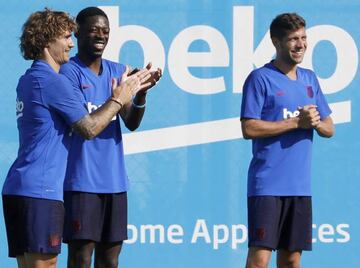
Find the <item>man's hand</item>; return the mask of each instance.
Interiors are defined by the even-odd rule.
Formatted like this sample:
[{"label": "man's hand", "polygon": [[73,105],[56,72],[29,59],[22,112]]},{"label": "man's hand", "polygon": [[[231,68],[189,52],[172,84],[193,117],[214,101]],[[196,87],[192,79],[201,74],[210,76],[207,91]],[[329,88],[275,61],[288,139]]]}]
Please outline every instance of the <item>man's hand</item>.
[{"label": "man's hand", "polygon": [[129,103],[131,103],[132,99],[137,93],[150,85],[150,82],[146,82],[150,79],[151,75],[149,70],[145,68],[133,74],[129,75],[129,67],[127,67],[121,78],[120,84],[118,85],[117,79],[113,78],[112,81],[112,99],[118,103],[122,107]]},{"label": "man's hand", "polygon": [[[152,64],[150,61],[145,68],[145,69],[149,71],[150,75],[150,76],[142,85],[141,89],[139,90],[138,90],[137,94],[142,95],[146,94],[148,90],[154,86],[159,81],[162,76],[162,70],[159,68],[158,67],[156,71],[150,71],[152,66]],[[136,70],[135,68],[134,70]]]},{"label": "man's hand", "polygon": [[318,106],[310,104],[312,105],[306,105],[303,107],[298,107],[298,110],[300,113],[298,117],[299,118],[298,125],[299,128],[308,129],[312,128],[316,128],[320,123],[320,116],[318,110],[317,112],[317,107]]}]

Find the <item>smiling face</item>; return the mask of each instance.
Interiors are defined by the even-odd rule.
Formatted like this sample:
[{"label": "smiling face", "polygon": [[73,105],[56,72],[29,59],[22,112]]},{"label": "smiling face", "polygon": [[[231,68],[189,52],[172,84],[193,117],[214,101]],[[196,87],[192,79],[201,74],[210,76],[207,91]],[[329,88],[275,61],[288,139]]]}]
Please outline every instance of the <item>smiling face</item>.
[{"label": "smiling face", "polygon": [[109,38],[109,33],[110,31],[108,19],[106,17],[98,15],[94,15],[96,16],[91,16],[86,19],[79,27],[77,32],[75,36],[77,37],[79,54],[81,54],[87,58],[93,59],[97,58],[101,58],[101,57],[106,46]]},{"label": "smiling face", "polygon": [[289,31],[283,38],[279,39],[275,37],[273,38],[273,42],[275,46],[277,53],[276,59],[279,61],[291,66],[297,65],[302,62],[307,46],[307,39],[306,32],[304,27],[294,31]]},{"label": "smiling face", "polygon": [[69,61],[70,55],[69,56],[70,51],[74,46],[71,36],[71,32],[70,31],[66,31],[63,35],[50,42],[47,46],[47,49],[48,53],[51,57],[54,63],[59,66]]}]

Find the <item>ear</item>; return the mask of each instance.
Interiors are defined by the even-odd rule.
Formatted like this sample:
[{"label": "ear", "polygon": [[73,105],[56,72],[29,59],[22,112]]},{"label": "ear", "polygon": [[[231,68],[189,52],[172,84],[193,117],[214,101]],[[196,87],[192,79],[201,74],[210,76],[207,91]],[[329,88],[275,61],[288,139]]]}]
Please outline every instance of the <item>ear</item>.
[{"label": "ear", "polygon": [[46,57],[46,55],[49,55],[49,49],[48,45],[44,47],[41,53],[41,57]]},{"label": "ear", "polygon": [[274,37],[271,38],[272,42],[272,43],[276,49],[278,48],[280,44],[280,40],[278,38]]}]

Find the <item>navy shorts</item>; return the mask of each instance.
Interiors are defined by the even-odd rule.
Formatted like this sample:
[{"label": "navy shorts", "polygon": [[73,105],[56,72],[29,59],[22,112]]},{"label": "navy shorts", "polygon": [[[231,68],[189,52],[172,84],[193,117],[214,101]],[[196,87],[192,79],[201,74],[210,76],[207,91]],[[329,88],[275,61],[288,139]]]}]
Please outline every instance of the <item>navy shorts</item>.
[{"label": "navy shorts", "polygon": [[282,249],[290,251],[312,250],[312,210],[311,197],[307,196],[254,196],[248,198],[248,219],[249,247],[263,247],[275,250]]},{"label": "navy shorts", "polygon": [[100,194],[92,193],[65,191],[64,194],[65,215],[64,236],[63,242],[67,243],[72,240],[91,240],[97,242],[119,242],[127,239],[127,193]]},{"label": "navy shorts", "polygon": [[7,236],[9,253],[9,257],[14,257],[24,255],[24,253],[32,253],[59,254],[61,251],[61,240],[63,228],[64,216],[64,207],[61,201],[52,200],[10,195],[3,195],[3,207]]}]

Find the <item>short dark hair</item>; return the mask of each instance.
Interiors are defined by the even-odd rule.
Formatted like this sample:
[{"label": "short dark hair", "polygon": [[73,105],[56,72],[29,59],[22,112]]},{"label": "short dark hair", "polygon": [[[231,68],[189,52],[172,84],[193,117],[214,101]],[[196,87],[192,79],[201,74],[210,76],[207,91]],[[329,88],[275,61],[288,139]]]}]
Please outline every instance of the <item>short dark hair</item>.
[{"label": "short dark hair", "polygon": [[97,7],[87,7],[79,12],[76,18],[76,21],[78,25],[80,25],[85,22],[88,17],[97,16],[102,16],[106,18],[108,21],[108,18],[105,12],[99,8]]},{"label": "short dark hair", "polygon": [[25,23],[22,28],[22,34],[20,38],[20,49],[23,56],[26,60],[35,60],[40,58],[46,45],[65,34],[67,31],[72,32],[76,28],[76,24],[73,18],[67,13],[60,11],[53,11],[45,7],[44,11],[38,11],[31,14]]},{"label": "short dark hair", "polygon": [[270,26],[270,34],[271,38],[275,37],[276,38],[281,39],[286,36],[289,31],[295,31],[301,28],[302,28],[306,27],[306,23],[304,19],[299,15],[295,13],[284,13],[279,15],[272,21],[272,22]]}]

